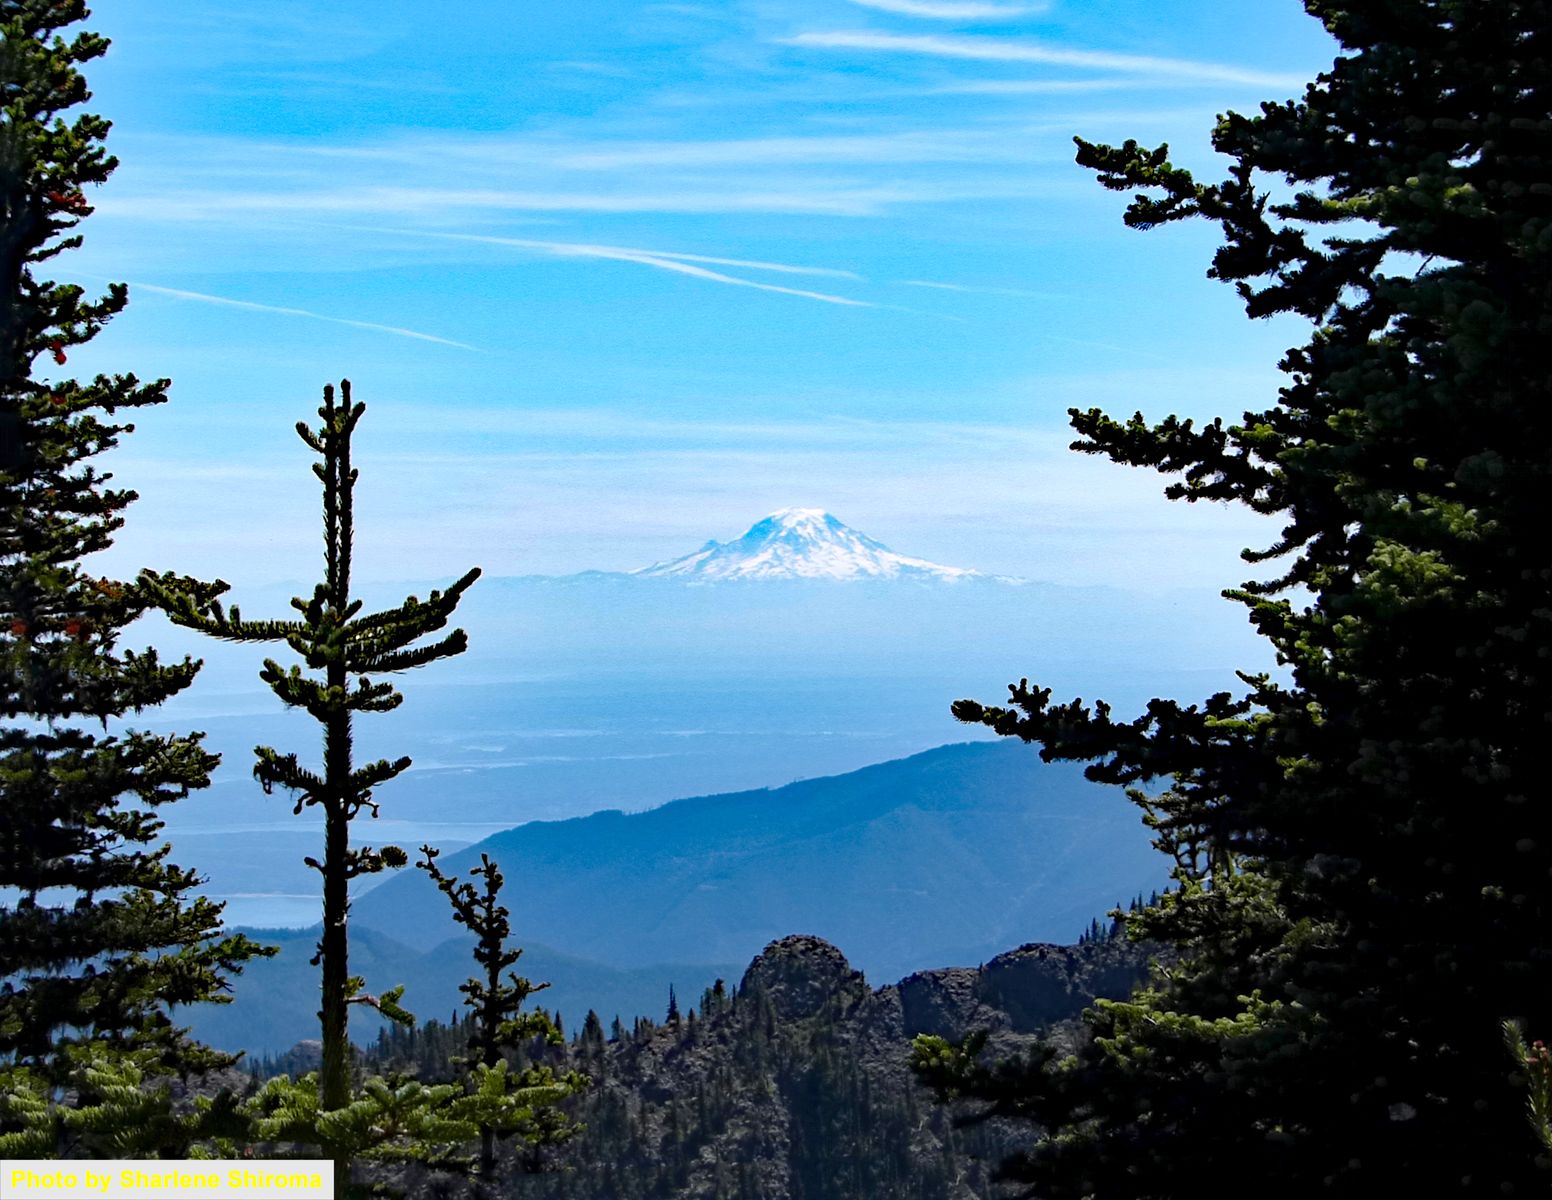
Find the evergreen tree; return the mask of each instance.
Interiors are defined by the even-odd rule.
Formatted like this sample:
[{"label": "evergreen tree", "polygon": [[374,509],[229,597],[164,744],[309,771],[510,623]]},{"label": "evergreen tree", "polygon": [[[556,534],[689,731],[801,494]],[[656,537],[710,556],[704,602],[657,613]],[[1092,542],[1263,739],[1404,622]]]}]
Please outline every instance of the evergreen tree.
[{"label": "evergreen tree", "polygon": [[1250,316],[1297,314],[1315,328],[1281,363],[1288,379],[1275,405],[1232,424],[1073,411],[1079,450],[1176,475],[1171,498],[1236,502],[1285,519],[1281,537],[1246,561],[1283,565],[1234,592],[1291,677],[1242,676],[1247,690],[1188,706],[1156,700],[1134,721],[1021,682],[1004,708],[960,701],[955,716],[1041,745],[1043,757],[1090,760],[1090,778],[1130,786],[1165,780],[1161,796],[1136,795],[1161,847],[1176,857],[1178,887],[1129,921],[1130,933],[1172,946],[1179,955],[1146,991],[1092,1013],[1095,1041],[1077,1057],[988,1066],[967,1046],[923,1040],[917,1064],[945,1094],[981,1097],[992,1111],[1037,1122],[1046,1132],[1010,1171],[1042,1197],[1362,1196],[1452,1193],[1501,1196],[1546,1187],[1524,1119],[1525,1089],[1498,1044],[1505,1018],[1544,1028],[1552,989],[1552,816],[1543,800],[1552,631],[1548,521],[1552,480],[1547,342],[1552,306],[1552,6],[1537,0],[1305,0],[1344,50],[1299,100],[1220,118],[1213,144],[1232,161],[1225,181],[1205,185],[1169,161],[1167,147],[1079,145],[1078,159],[1114,190],[1137,190],[1125,220],[1137,229],[1202,216],[1225,234],[1209,274],[1235,284]]},{"label": "evergreen tree", "polygon": [[[103,147],[109,123],[92,114],[63,115],[90,98],[79,67],[105,53],[107,40],[90,32],[60,32],[89,15],[80,0],[0,0],[0,519],[0,791],[0,1094],[8,1097],[0,1131],[30,1128],[26,1152],[51,1154],[71,1138],[51,1102],[67,1084],[77,1107],[98,1103],[123,1080],[166,1071],[187,1072],[232,1060],[191,1043],[170,1016],[175,1005],[223,999],[228,977],[260,949],[244,938],[220,936],[220,906],[193,895],[199,877],[170,863],[157,808],[207,784],[215,760],[196,734],[108,733],[108,723],[158,704],[190,684],[198,663],[163,664],[154,652],[118,648],[124,628],[150,606],[143,588],[93,576],[82,561],[109,546],[135,493],[113,487],[92,461],[134,428],[117,414],[164,402],[169,384],[119,373],[82,382],[48,375],[126,306],[127,289],[113,284],[100,299],[48,276],[51,260],[82,242],[75,228],[92,210],[83,189],[104,182],[117,165]],[[24,1118],[16,1104],[31,1094],[44,1106]]]},{"label": "evergreen tree", "polygon": [[599,1061],[603,1056],[606,1042],[602,1023],[595,1010],[589,1009],[578,1039],[577,1054],[583,1061],[591,1063]]},{"label": "evergreen tree", "polygon": [[[409,856],[397,846],[350,846],[350,823],[364,812],[377,816],[374,790],[411,766],[408,756],[355,766],[352,725],[356,714],[391,711],[404,699],[392,684],[369,678],[420,666],[463,652],[468,642],[461,628],[419,647],[415,643],[444,627],[464,592],[480,576],[477,568],[423,602],[412,596],[395,608],[362,616],[362,601],[351,598],[353,494],[358,472],[351,464],[351,438],[366,406],[352,402],[349,382],[326,387],[316,429],[298,421],[298,436],[322,459],[312,467],[323,486],[325,576],[309,598],[292,600],[300,620],[245,620],[235,605],[228,610],[220,599],[230,585],[146,571],[140,579],[173,621],[227,641],[284,643],[322,676],[320,680],[266,658],[260,676],[286,705],[304,708],[323,728],[322,773],[304,767],[297,756],[259,745],[254,774],[267,792],[278,785],[296,795],[295,812],[317,805],[325,817],[323,857],[305,860],[322,878],[323,920],[317,960],[321,965],[322,1064],[316,1104],[326,1113],[351,1104],[348,1010],[351,1004],[368,1004],[395,1020],[409,1020],[398,1004],[402,986],[376,997],[363,992],[364,980],[350,975],[348,965],[348,891],[351,880],[406,864]],[[339,1190],[344,1191],[350,1156],[365,1142],[354,1137],[334,1145]]]},{"label": "evergreen tree", "polygon": [[[481,1142],[479,1169],[481,1184],[488,1188],[496,1168],[496,1139],[517,1137],[534,1148],[564,1141],[578,1131],[557,1105],[587,1085],[585,1077],[573,1071],[558,1078],[551,1067],[539,1064],[511,1075],[504,1054],[536,1039],[551,1046],[564,1044],[560,1025],[543,1010],[521,1011],[529,997],[549,984],[534,983],[510,970],[521,959],[522,949],[508,944],[511,932],[509,910],[499,902],[504,879],[498,865],[486,854],[469,874],[482,880],[482,887],[446,874],[435,863],[440,851],[423,844],[419,867],[427,872],[452,907],[454,920],[475,935],[474,957],[483,974],[460,985],[474,1026],[468,1045],[475,1065],[471,1078],[471,1100],[458,1111],[478,1125]],[[601,1051],[602,1033],[596,1013],[589,1011],[582,1035],[587,1038],[591,1029]]]}]

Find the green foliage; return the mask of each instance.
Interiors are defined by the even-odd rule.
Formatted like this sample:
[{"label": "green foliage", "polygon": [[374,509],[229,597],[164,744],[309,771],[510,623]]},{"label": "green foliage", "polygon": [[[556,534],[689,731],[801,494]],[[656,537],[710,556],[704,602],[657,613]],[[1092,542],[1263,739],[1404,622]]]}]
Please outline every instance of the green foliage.
[{"label": "green foliage", "polygon": [[1522,1073],[1527,1096],[1526,1115],[1533,1134],[1542,1149],[1537,1163],[1544,1166],[1552,1162],[1552,1052],[1540,1039],[1527,1045],[1521,1025],[1511,1020],[1503,1023],[1504,1041],[1512,1060]]},{"label": "green foliage", "polygon": [[522,956],[522,949],[508,944],[511,932],[509,910],[499,902],[504,879],[498,865],[485,854],[470,875],[481,880],[482,888],[444,873],[437,864],[438,850],[423,844],[421,866],[452,905],[454,919],[475,934],[474,959],[484,973],[461,984],[471,1021],[467,1039],[472,1061],[458,1060],[468,1068],[468,1091],[452,1106],[461,1118],[472,1120],[481,1138],[480,1179],[488,1182],[495,1172],[497,1140],[515,1139],[534,1149],[573,1138],[580,1129],[558,1105],[587,1086],[587,1077],[574,1070],[558,1075],[549,1065],[533,1064],[513,1073],[505,1054],[529,1043],[563,1044],[559,1023],[542,1010],[521,1011],[530,996],[548,985],[534,983],[510,970]]},{"label": "green foliage", "polygon": [[90,98],[80,67],[106,52],[107,40],[90,32],[62,33],[88,14],[80,0],[0,0],[0,461],[0,759],[0,1068],[8,1097],[0,1112],[0,1139],[47,1153],[60,1146],[133,1146],[153,1154],[180,1140],[175,1121],[145,1119],[114,1079],[203,1070],[232,1060],[190,1042],[170,1015],[177,1005],[224,1000],[229,977],[261,949],[242,937],[221,937],[220,907],[192,894],[200,879],[169,862],[157,808],[207,785],[215,760],[197,734],[107,733],[108,722],[157,705],[190,684],[198,663],[162,664],[154,650],[120,649],[120,635],[151,603],[143,588],[91,575],[81,560],[109,546],[135,493],[111,487],[92,461],[134,428],[119,413],[164,402],[169,384],[119,373],[82,381],[48,376],[125,307],[128,289],[116,283],[99,299],[47,275],[51,260],[82,243],[76,227],[93,211],[84,189],[105,182],[117,164],[104,148],[107,120],[70,111]]},{"label": "green foliage", "polygon": [[74,1097],[69,1106],[54,1102],[54,1085],[45,1075],[22,1066],[0,1071],[0,1124],[9,1131],[0,1134],[0,1155],[9,1158],[89,1157],[94,1158],[192,1158],[228,1156],[251,1133],[251,1123],[233,1093],[225,1088],[213,1096],[195,1096],[191,1104],[175,1105],[168,1081],[154,1078],[160,1070],[153,1051],[125,1052],[94,1043],[70,1048],[65,1055],[69,1065],[62,1078]]},{"label": "green foliage", "polygon": [[560,1106],[561,1102],[585,1089],[588,1077],[577,1071],[558,1072],[548,1064],[535,1064],[516,1070],[505,1058],[492,1066],[482,1062],[472,1064],[468,1092],[453,1103],[450,1111],[473,1123],[483,1136],[488,1129],[497,1140],[515,1140],[533,1148],[558,1144],[577,1135],[581,1128]]},{"label": "green foliage", "polygon": [[424,858],[416,865],[427,872],[451,905],[455,922],[466,927],[476,938],[472,956],[484,974],[459,985],[475,1023],[470,1048],[481,1063],[495,1067],[504,1049],[538,1037],[558,1044],[561,1035],[555,1023],[543,1010],[521,1011],[529,997],[549,986],[545,983],[534,983],[509,970],[522,957],[522,948],[508,945],[511,932],[509,910],[499,902],[504,879],[498,864],[485,854],[470,875],[483,881],[481,890],[472,883],[444,874],[435,861],[441,852],[426,844],[420,848]]},{"label": "green foliage", "polygon": [[312,1128],[315,1140],[335,1158],[342,1191],[351,1159],[361,1151],[368,1130],[392,1130],[373,1154],[395,1153],[406,1137],[414,1147],[429,1143],[396,1122],[414,1112],[423,1123],[434,1120],[417,1092],[383,1109],[399,1092],[381,1081],[369,1081],[366,1093],[352,1097],[347,1015],[351,1004],[365,1004],[400,1023],[412,1020],[400,1004],[402,986],[376,997],[348,969],[349,884],[355,878],[405,866],[409,857],[400,847],[350,845],[349,824],[362,813],[379,814],[373,791],[411,766],[408,756],[356,766],[353,753],[353,720],[356,714],[391,711],[403,701],[391,683],[370,678],[419,666],[463,652],[468,642],[461,628],[423,645],[416,642],[444,628],[463,593],[480,575],[477,568],[423,602],[412,596],[395,608],[363,615],[362,602],[351,597],[354,489],[359,473],[351,464],[351,438],[366,406],[351,401],[349,381],[325,389],[317,428],[298,422],[297,434],[321,459],[312,468],[323,487],[325,577],[310,597],[291,600],[298,619],[250,621],[221,601],[229,584],[145,571],[140,583],[175,622],[226,641],[285,643],[319,679],[267,658],[259,675],[284,704],[303,708],[323,726],[322,772],[304,767],[297,755],[257,746],[254,774],[267,793],[278,785],[296,795],[294,812],[317,805],[326,819],[323,857],[305,859],[322,877],[323,929],[319,944],[323,1060],[315,1109],[305,1112],[287,1098],[280,1110],[297,1113],[295,1131]]},{"label": "green foliage", "polygon": [[320,1103],[321,1081],[315,1072],[294,1080],[283,1075],[267,1082],[250,1103],[255,1120],[254,1133],[260,1142],[299,1146],[324,1145],[339,1159],[385,1163],[416,1162],[432,1167],[457,1168],[464,1164],[457,1154],[458,1145],[476,1137],[478,1127],[454,1114],[450,1104],[463,1090],[452,1084],[428,1086],[414,1079],[374,1077],[366,1079],[342,1106],[328,1108]]},{"label": "green foliage", "polygon": [[970,1047],[923,1042],[917,1064],[938,1089],[1038,1123],[1042,1137],[1007,1170],[1041,1197],[1174,1197],[1256,1190],[1263,1195],[1522,1194],[1547,1183],[1523,1145],[1524,1090],[1504,1067],[1498,1040],[1504,1018],[1544,1020],[1552,968],[1545,916],[1552,846],[1544,788],[1552,625],[1545,530],[1552,487],[1545,338],[1552,321],[1552,119],[1546,2],[1378,0],[1358,5],[1306,0],[1344,52],[1299,100],[1220,118],[1213,145],[1231,160],[1226,180],[1204,185],[1159,149],[1079,143],[1078,157],[1108,187],[1135,193],[1125,221],[1137,229],[1202,216],[1225,235],[1209,274],[1235,284],[1249,316],[1300,315],[1314,328],[1281,362],[1288,379],[1275,406],[1228,423],[1072,411],[1078,450],[1169,474],[1171,498],[1237,502],[1285,522],[1274,544],[1243,557],[1279,568],[1230,592],[1274,649],[1288,679],[1244,674],[1245,691],[1187,705],[1157,699],[1134,721],[1021,681],[1004,707],[959,701],[955,716],[1041,745],[1043,757],[1090,761],[1089,778],[1135,788],[1164,783],[1158,796],[1134,791],[1159,847],[1175,859],[1178,888],[1129,922],[1130,932],[1173,949],[1150,988],[1089,1014],[1094,1040],[1074,1057],[994,1065]]}]

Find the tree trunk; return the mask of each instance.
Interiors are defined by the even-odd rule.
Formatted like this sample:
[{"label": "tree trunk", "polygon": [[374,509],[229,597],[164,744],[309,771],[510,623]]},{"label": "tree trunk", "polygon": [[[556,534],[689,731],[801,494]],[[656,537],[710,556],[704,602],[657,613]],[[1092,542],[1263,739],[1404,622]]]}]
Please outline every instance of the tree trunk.
[{"label": "tree trunk", "polygon": [[322,969],[321,1000],[322,1069],[320,1081],[320,1101],[323,1108],[342,1108],[349,1100],[349,1052],[346,993],[348,974],[348,952],[347,927],[348,901],[344,856],[348,839],[348,823],[342,811],[332,810],[327,815],[324,885],[323,890],[323,930],[320,944]]},{"label": "tree trunk", "polygon": [[[348,1028],[348,846],[349,824],[346,792],[350,768],[350,714],[342,711],[328,719],[325,742],[325,775],[330,797],[325,803],[326,825],[323,864],[323,929],[320,943],[322,1067],[319,1084],[320,1104],[323,1109],[337,1109],[348,1105],[351,1094]],[[349,1184],[350,1162],[331,1147],[324,1148],[334,1160],[335,1196],[343,1197]],[[330,665],[329,683],[344,686],[344,670]]]}]

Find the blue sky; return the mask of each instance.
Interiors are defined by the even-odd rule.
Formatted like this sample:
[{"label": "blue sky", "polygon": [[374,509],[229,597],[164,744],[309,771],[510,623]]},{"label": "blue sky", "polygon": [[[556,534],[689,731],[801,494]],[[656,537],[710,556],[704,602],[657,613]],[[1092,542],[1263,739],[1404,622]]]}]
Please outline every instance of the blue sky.
[{"label": "blue sky", "polygon": [[1236,550],[1271,533],[1241,513],[1169,506],[1153,477],[1066,452],[1068,406],[1232,416],[1274,397],[1279,352],[1302,338],[1297,326],[1246,322],[1231,291],[1202,277],[1216,237],[1209,227],[1132,233],[1119,222],[1124,201],[1072,164],[1071,136],[1172,143],[1175,160],[1214,171],[1208,137],[1215,113],[1291,96],[1330,60],[1335,46],[1292,0],[1230,6],[1198,0],[728,0],[718,3],[524,5],[473,0],[435,10],[398,0],[290,0],[284,5],[118,0],[91,19],[116,44],[89,76],[121,161],[63,277],[131,282],[132,307],[68,368],[173,377],[173,403],[141,420],[110,466],[143,496],[104,566],[128,573],[145,564],[248,582],[311,577],[317,566],[317,499],[293,422],[312,413],[322,383],[348,375],[370,408],[358,439],[363,578],[444,578],[476,563],[498,574],[628,568],[677,555],[785,505],[820,505],[899,550],[962,566],[1058,581],[1229,586],[1247,575]]}]

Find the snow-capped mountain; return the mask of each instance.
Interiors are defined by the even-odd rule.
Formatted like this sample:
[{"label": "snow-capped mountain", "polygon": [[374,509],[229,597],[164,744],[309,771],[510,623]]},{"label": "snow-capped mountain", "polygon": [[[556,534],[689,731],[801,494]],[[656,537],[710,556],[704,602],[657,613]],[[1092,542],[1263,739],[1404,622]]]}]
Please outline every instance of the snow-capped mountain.
[{"label": "snow-capped mountain", "polygon": [[851,581],[867,579],[957,581],[984,577],[977,571],[945,566],[896,553],[883,544],[851,528],[832,515],[818,508],[786,508],[762,518],[738,539],[727,542],[709,541],[694,553],[629,572],[636,577],[671,578],[692,581],[814,579]]}]

